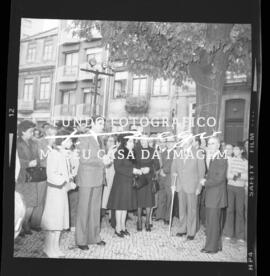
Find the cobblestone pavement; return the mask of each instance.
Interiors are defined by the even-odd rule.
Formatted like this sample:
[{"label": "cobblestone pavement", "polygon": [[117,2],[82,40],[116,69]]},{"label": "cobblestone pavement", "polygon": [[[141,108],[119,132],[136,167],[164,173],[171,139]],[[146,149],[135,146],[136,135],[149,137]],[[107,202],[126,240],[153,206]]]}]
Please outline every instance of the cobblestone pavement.
[{"label": "cobblestone pavement", "polygon": [[[186,241],[186,238],[180,238],[175,236],[177,232],[178,219],[174,218],[170,237],[168,234],[168,225],[164,225],[163,221],[153,222],[153,227],[151,232],[146,232],[144,228],[142,232],[137,232],[136,227],[136,219],[131,215],[132,220],[127,220],[127,228],[131,235],[124,238],[119,238],[114,234],[114,230],[109,225],[107,218],[103,219],[101,234],[102,239],[106,242],[106,246],[90,245],[88,251],[82,251],[76,248],[74,241],[74,232],[70,231],[66,231],[62,233],[60,245],[62,251],[66,254],[65,258],[80,259],[104,259],[137,260],[182,261],[205,261],[246,262],[247,251],[246,244],[240,244],[235,242],[227,241],[223,241],[223,250],[216,254],[207,254],[199,252],[204,245],[205,237],[202,227],[193,241]],[[45,233],[43,231],[39,232],[33,232],[31,236],[19,237],[15,240],[14,247],[14,257],[31,257],[46,258],[46,256],[42,251]]]}]

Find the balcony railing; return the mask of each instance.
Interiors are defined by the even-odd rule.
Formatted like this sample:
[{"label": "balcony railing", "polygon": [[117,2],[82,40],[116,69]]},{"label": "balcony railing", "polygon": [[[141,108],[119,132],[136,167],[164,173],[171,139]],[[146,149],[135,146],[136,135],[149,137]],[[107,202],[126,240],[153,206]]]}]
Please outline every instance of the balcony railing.
[{"label": "balcony railing", "polygon": [[18,102],[18,110],[22,112],[33,112],[34,108],[34,100],[29,100],[19,99]]},{"label": "balcony railing", "polygon": [[75,116],[76,114],[76,105],[74,104],[63,104],[62,106],[61,104],[61,109],[60,114],[62,115]]},{"label": "balcony railing", "polygon": [[[78,105],[77,106],[77,114],[76,112],[77,117],[85,117],[85,116],[87,117],[95,115],[93,113],[93,105],[91,104],[80,104]],[[102,106],[99,104],[97,104],[96,107],[96,114],[100,114],[102,111]]]},{"label": "balcony railing", "polygon": [[83,39],[78,38],[80,37],[73,36],[71,32],[62,32],[60,36],[59,43],[60,44],[71,44],[78,43]]},{"label": "balcony railing", "polygon": [[57,69],[57,82],[73,82],[77,80],[78,78],[78,69],[79,69],[77,65],[73,65],[75,66],[62,66]]}]

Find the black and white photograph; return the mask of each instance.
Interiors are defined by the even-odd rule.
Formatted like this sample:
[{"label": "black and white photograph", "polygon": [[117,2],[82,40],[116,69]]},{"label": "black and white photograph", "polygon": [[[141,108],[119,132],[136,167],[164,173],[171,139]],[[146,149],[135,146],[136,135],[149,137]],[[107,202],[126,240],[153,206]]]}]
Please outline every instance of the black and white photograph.
[{"label": "black and white photograph", "polygon": [[[243,24],[201,24],[191,23],[58,20],[23,18],[21,23],[20,55],[18,89],[18,108],[16,180],[16,231],[14,245],[14,257],[124,259],[139,260],[212,261],[247,262],[248,139],[251,84],[251,26]],[[209,164],[217,153],[224,153],[224,161]],[[187,149],[192,153],[186,156],[178,154]],[[132,181],[138,181],[142,187],[135,188]],[[133,159],[128,157],[128,151],[136,153]],[[142,173],[137,180],[132,180],[138,173]],[[123,149],[123,158],[118,156]]]},{"label": "black and white photograph", "polygon": [[254,100],[258,93],[260,79],[254,43],[253,24],[246,22],[209,22],[164,20],[120,20],[67,17],[21,17],[16,73],[12,78],[17,87],[14,109],[10,108],[7,116],[12,117],[15,128],[8,136],[8,164],[11,176],[14,201],[12,260],[45,259],[64,263],[70,260],[134,261],[173,262],[207,263],[244,264],[249,271],[254,272],[256,229],[256,174],[252,174],[256,166],[253,131],[257,131]]}]

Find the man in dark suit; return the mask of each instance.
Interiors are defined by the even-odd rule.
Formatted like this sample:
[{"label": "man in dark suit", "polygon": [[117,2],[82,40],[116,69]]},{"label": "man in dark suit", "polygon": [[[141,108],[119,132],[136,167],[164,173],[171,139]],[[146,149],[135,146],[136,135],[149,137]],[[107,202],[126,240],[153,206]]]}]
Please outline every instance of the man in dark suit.
[{"label": "man in dark suit", "polygon": [[91,129],[90,133],[92,136],[80,138],[78,147],[80,156],[80,162],[78,170],[77,178],[79,189],[75,235],[75,242],[81,250],[89,250],[88,244],[92,244],[105,245],[105,242],[101,240],[100,233],[100,217],[101,205],[104,171],[104,166],[101,154],[102,145],[101,140],[97,134],[102,132],[104,127],[104,118],[96,116],[92,118]]},{"label": "man in dark suit", "polygon": [[227,159],[219,152],[220,142],[217,137],[211,137],[208,142],[208,152],[209,168],[206,177],[201,181],[201,185],[205,186],[205,196],[206,218],[206,240],[205,247],[201,251],[201,252],[214,254],[222,250],[222,209],[227,206],[227,189],[226,185],[227,167]]}]

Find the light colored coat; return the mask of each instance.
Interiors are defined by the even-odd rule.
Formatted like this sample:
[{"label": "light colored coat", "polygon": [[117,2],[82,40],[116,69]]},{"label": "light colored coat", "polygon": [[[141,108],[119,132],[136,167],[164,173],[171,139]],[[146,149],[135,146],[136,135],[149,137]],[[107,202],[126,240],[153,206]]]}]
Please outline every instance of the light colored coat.
[{"label": "light colored coat", "polygon": [[179,157],[175,157],[172,163],[171,173],[177,173],[176,191],[178,192],[182,190],[187,193],[190,194],[194,194],[196,191],[200,186],[200,181],[203,177],[204,179],[205,171],[205,163],[202,153],[200,156],[200,152],[193,147],[191,149],[191,153],[190,158],[185,159],[184,160],[183,155]]},{"label": "light colored coat", "polygon": [[84,137],[79,140],[78,150],[80,157],[80,161],[77,175],[78,185],[82,187],[97,187],[103,185],[104,169],[104,165],[101,158],[103,152],[100,152],[100,158],[98,155],[100,148],[98,141],[94,137],[90,136],[91,137]]},{"label": "light colored coat", "polygon": [[67,190],[66,185],[63,185],[64,182],[68,183],[70,176],[70,168],[68,160],[66,158],[65,152],[53,149],[48,153],[47,162],[47,182],[52,184],[56,186],[56,187],[49,186],[48,186],[45,206],[42,218],[42,227],[47,230],[61,230],[69,228],[69,211]]},{"label": "light colored coat", "polygon": [[114,155],[116,151],[116,149],[114,148],[108,151],[107,155],[110,160],[111,161],[109,166],[107,166],[105,170],[106,174],[106,180],[107,186],[105,186],[103,190],[102,201],[102,208],[106,209],[108,201],[112,186],[113,180],[115,174],[114,163],[113,164],[114,159]]}]

